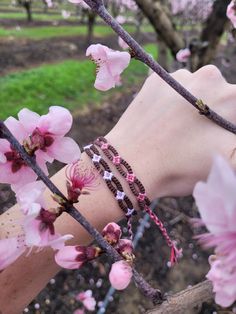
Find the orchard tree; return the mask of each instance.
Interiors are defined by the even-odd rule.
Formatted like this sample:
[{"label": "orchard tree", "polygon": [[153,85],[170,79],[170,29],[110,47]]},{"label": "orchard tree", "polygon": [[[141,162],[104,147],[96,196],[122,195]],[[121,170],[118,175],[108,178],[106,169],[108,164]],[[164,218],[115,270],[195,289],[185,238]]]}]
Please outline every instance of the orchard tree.
[{"label": "orchard tree", "polygon": [[191,69],[195,70],[209,63],[214,57],[222,35],[226,29],[229,22],[226,16],[226,10],[231,0],[218,0],[212,1],[212,11],[209,10],[209,1],[207,0],[200,1],[190,0],[171,0],[171,2],[160,0],[135,0],[136,3],[143,12],[153,26],[160,40],[162,40],[170,50],[173,56],[177,55],[178,51],[186,47],[186,41],[182,32],[177,29],[176,22],[174,15],[176,15],[177,21],[188,13],[189,20],[191,15],[197,16],[200,21],[203,25],[202,31],[200,32],[199,37],[194,39],[188,43],[192,53],[191,64]]},{"label": "orchard tree", "polygon": [[24,7],[24,8],[26,11],[27,17],[27,21],[30,22],[32,21],[32,0],[18,0],[18,4],[23,7]]}]

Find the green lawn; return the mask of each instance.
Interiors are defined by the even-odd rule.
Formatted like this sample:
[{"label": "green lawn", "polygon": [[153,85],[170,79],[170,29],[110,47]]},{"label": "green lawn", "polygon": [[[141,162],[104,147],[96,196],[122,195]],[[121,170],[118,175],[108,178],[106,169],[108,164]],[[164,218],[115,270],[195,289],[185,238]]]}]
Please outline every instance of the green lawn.
[{"label": "green lawn", "polygon": [[[37,13],[33,11],[32,15],[34,20],[43,21],[48,21],[63,20],[62,15],[60,14],[43,14]],[[0,19],[20,19],[25,20],[26,18],[26,13],[24,12],[0,12]],[[73,16],[69,18],[71,19],[69,20],[77,20],[79,19],[75,16]]]},{"label": "green lawn", "polygon": [[[16,28],[8,29],[0,27],[0,38],[12,36],[16,38],[32,39],[37,40],[47,38],[67,36],[86,35],[87,33],[87,28],[84,24],[79,26],[57,26],[37,27],[33,27],[21,28],[20,30],[16,30]],[[96,25],[94,35],[98,37],[103,37],[114,33],[112,29],[105,25]],[[128,25],[124,28],[132,34],[135,30],[135,26]],[[147,26],[146,25],[143,30],[148,31],[152,29]]]},{"label": "green lawn", "polygon": [[[3,119],[11,115],[15,116],[21,108],[26,107],[39,113],[45,113],[50,105],[61,105],[66,107],[71,110],[75,110],[88,104],[97,104],[113,94],[117,90],[122,91],[142,81],[146,76],[148,68],[138,61],[133,60],[128,68],[122,75],[123,82],[123,86],[105,93],[96,90],[93,86],[95,78],[95,65],[89,60],[80,61],[74,60],[69,60],[56,64],[46,65],[33,69],[13,74],[0,78],[0,118]],[[157,54],[155,45],[147,45],[145,49],[156,57]]]}]

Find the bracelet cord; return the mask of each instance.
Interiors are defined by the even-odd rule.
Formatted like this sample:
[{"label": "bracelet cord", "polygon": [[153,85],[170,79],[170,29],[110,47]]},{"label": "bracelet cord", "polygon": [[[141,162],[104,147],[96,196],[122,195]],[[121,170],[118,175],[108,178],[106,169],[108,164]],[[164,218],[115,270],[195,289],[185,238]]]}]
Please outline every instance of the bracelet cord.
[{"label": "bracelet cord", "polygon": [[111,161],[113,165],[115,165],[118,171],[125,179],[128,183],[131,191],[136,197],[140,209],[148,213],[148,214],[155,224],[157,225],[167,244],[171,249],[170,259],[171,265],[175,264],[180,256],[182,255],[182,249],[178,249],[175,241],[171,240],[170,236],[169,236],[167,231],[162,222],[154,212],[150,208],[151,201],[147,196],[144,186],[134,173],[131,166],[122,158],[114,147],[109,143],[105,137],[100,137],[93,143],[98,146],[104,153],[107,158]]}]

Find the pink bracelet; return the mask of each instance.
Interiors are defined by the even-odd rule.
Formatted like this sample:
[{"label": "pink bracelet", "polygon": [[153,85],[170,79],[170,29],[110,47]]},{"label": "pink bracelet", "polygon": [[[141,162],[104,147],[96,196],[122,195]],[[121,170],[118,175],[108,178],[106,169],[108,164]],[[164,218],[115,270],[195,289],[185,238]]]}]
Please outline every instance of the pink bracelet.
[{"label": "pink bracelet", "polygon": [[170,258],[171,264],[176,263],[178,258],[182,255],[182,250],[177,249],[175,241],[172,241],[166,229],[161,221],[153,211],[149,207],[151,203],[150,199],[147,197],[145,189],[141,181],[137,178],[130,165],[122,158],[114,147],[110,144],[108,142],[104,137],[99,137],[93,144],[98,145],[105,155],[113,164],[119,172],[125,179],[127,181],[132,192],[136,197],[136,198],[141,210],[147,212],[150,217],[158,227],[166,241],[168,245],[171,249],[171,254]]}]

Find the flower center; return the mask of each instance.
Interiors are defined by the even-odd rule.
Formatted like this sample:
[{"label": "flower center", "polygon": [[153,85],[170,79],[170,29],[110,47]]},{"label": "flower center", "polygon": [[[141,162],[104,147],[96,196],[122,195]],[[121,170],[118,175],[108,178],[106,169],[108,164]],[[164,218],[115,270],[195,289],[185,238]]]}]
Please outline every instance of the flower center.
[{"label": "flower center", "polygon": [[45,151],[46,153],[47,148],[51,146],[53,144],[54,140],[54,139],[51,133],[46,132],[46,133],[41,132],[39,128],[36,128],[33,132],[29,137],[28,139],[24,140],[23,145],[25,149],[29,155],[33,156],[36,150],[37,151],[39,149]]},{"label": "flower center", "polygon": [[36,219],[41,221],[40,227],[40,231],[46,231],[44,230],[49,229],[50,232],[53,236],[55,233],[54,223],[58,216],[57,214],[49,211],[42,208],[38,217]]},{"label": "flower center", "polygon": [[13,148],[12,150],[5,153],[5,158],[6,156],[7,161],[11,162],[11,169],[14,174],[22,168],[22,166],[26,166],[25,162],[24,161],[20,156],[18,152],[16,152]]}]

